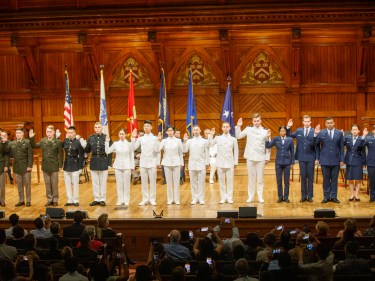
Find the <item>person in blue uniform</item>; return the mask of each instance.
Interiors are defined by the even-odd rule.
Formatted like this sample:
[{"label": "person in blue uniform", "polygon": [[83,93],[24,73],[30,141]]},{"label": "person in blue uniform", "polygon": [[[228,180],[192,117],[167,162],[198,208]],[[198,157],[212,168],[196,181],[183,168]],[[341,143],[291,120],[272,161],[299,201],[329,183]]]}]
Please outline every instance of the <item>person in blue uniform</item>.
[{"label": "person in blue uniform", "polygon": [[325,123],[326,129],[321,130],[319,123],[315,129],[314,140],[317,146],[318,152],[319,150],[318,157],[319,163],[320,163],[323,175],[323,185],[324,197],[321,203],[326,203],[329,201],[336,203],[340,203],[340,201],[337,197],[338,178],[340,167],[344,165],[344,144],[343,133],[339,130],[335,129],[335,123],[332,117],[325,118]]},{"label": "person in blue uniform", "polygon": [[365,165],[367,166],[368,175],[369,179],[369,191],[370,203],[374,203],[375,201],[375,125],[373,125],[372,128],[372,134],[370,137],[368,134],[368,129],[364,127],[363,134],[364,146],[367,147],[367,153]]},{"label": "person in blue uniform", "polygon": [[344,144],[346,148],[345,160],[346,168],[346,178],[348,182],[350,189],[351,195],[348,201],[360,201],[359,192],[363,176],[363,166],[365,159],[364,141],[359,135],[360,130],[357,124],[353,124],[351,130],[351,135],[345,136],[344,140]]},{"label": "person in blue uniform", "polygon": [[[283,201],[290,204],[289,196],[290,174],[290,169],[294,162],[294,145],[292,137],[287,137],[286,134],[287,129],[285,126],[281,126],[279,129],[280,136],[276,136],[271,141],[271,130],[268,130],[268,139],[266,142],[266,148],[269,149],[275,146],[277,151],[275,165],[277,182],[278,192],[278,199],[277,204]],[[283,192],[282,179],[284,175],[284,190]]]}]

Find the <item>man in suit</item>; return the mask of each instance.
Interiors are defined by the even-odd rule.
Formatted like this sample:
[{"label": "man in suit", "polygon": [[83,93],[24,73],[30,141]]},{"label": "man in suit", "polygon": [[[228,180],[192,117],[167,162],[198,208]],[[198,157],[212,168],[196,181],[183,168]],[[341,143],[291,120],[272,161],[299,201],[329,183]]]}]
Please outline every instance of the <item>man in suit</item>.
[{"label": "man in suit", "polygon": [[8,139],[2,136],[7,134],[3,130],[0,135],[0,205],[5,208],[5,193],[6,173],[9,168],[9,157],[7,152],[8,148],[8,142],[5,141]]},{"label": "man in suit", "polygon": [[83,232],[85,227],[83,223],[84,215],[82,211],[76,211],[73,215],[73,219],[74,221],[72,225],[67,227],[63,228],[63,237],[72,238],[80,238]]},{"label": "man in suit", "polygon": [[[101,133],[103,129],[100,122],[96,122],[94,127],[95,133],[88,138],[87,143],[85,150],[86,154],[92,152],[90,163],[90,167],[92,179],[94,201],[90,203],[90,206],[100,205],[102,206],[106,206],[106,188],[108,173],[108,167],[112,165],[112,154],[107,155],[105,152],[105,146],[106,134]],[[112,142],[110,139],[109,145],[112,146]]]},{"label": "man in suit", "polygon": [[257,185],[258,203],[264,203],[263,194],[264,184],[263,180],[264,174],[264,169],[265,165],[269,162],[270,158],[270,154],[269,149],[266,149],[265,144],[268,138],[268,131],[261,126],[262,121],[261,116],[257,113],[255,113],[252,119],[253,125],[252,127],[248,127],[241,131],[241,127],[243,122],[241,117],[238,121],[235,130],[236,139],[240,139],[244,137],[247,137],[246,145],[244,153],[244,157],[247,161],[248,179],[248,197],[246,201],[248,203],[254,202],[255,188],[255,184],[257,180]]},{"label": "man in suit", "polygon": [[33,163],[33,150],[31,146],[30,141],[24,138],[24,132],[22,128],[16,128],[16,140],[11,142],[10,143],[10,148],[13,154],[14,162],[13,168],[18,189],[19,198],[19,202],[15,205],[16,207],[25,206],[24,187],[26,192],[26,206],[29,207],[31,206],[31,174]]},{"label": "man in suit", "polygon": [[234,173],[234,169],[238,164],[238,144],[237,139],[230,135],[230,124],[227,122],[222,122],[222,128],[223,134],[219,135],[212,139],[212,137],[215,133],[215,129],[212,130],[210,134],[208,139],[209,145],[213,145],[217,144],[218,149],[217,154],[217,166],[219,181],[220,194],[221,198],[220,200],[220,204],[224,204],[226,202],[233,205],[233,189]]},{"label": "man in suit", "polygon": [[58,204],[59,193],[58,184],[58,179],[59,171],[62,170],[63,158],[63,150],[61,141],[55,138],[55,130],[53,125],[48,125],[46,129],[46,133],[47,137],[43,138],[40,142],[36,143],[34,139],[35,134],[32,128],[29,132],[29,135],[32,148],[42,148],[42,169],[46,188],[46,192],[47,202],[44,206],[51,206],[49,205],[57,206]]},{"label": "man in suit", "polygon": [[370,203],[374,203],[375,201],[375,125],[373,125],[372,128],[372,136],[368,135],[368,130],[366,127],[363,131],[364,146],[368,147],[367,148],[366,166],[367,166],[369,181],[369,191]]},{"label": "man in suit", "polygon": [[[289,195],[290,169],[294,162],[294,145],[292,137],[286,137],[286,130],[287,130],[285,126],[281,126],[279,129],[280,135],[271,140],[271,130],[268,130],[268,139],[266,142],[266,148],[270,149],[273,146],[275,146],[277,150],[275,164],[277,181],[278,191],[278,199],[277,204],[283,201],[290,204]],[[284,173],[284,193],[282,186],[282,176]]]},{"label": "man in suit", "polygon": [[[75,127],[70,126],[67,131],[67,138],[63,142],[63,147],[65,155],[64,166],[63,164],[65,186],[66,190],[67,198],[67,202],[64,206],[76,205],[74,206],[79,206],[79,176],[81,172],[83,167],[84,157],[84,151],[82,146],[79,140],[77,140]],[[73,193],[72,190],[72,185],[73,187]]]},{"label": "man in suit", "polygon": [[320,125],[318,124],[315,129],[314,139],[319,151],[318,158],[320,164],[322,169],[323,177],[323,182],[324,198],[321,203],[326,203],[329,201],[336,203],[341,203],[337,198],[337,193],[338,177],[340,166],[344,165],[344,148],[343,133],[339,130],[335,129],[335,123],[333,117],[327,117],[325,120],[326,129],[320,131]]},{"label": "man in suit", "polygon": [[302,119],[303,127],[297,128],[295,132],[291,133],[291,128],[293,125],[293,121],[291,118],[288,123],[286,135],[296,139],[297,143],[295,156],[295,160],[298,160],[299,164],[301,180],[301,197],[300,202],[308,201],[309,202],[313,202],[313,194],[314,172],[314,167],[317,162],[317,154],[316,147],[314,141],[314,129],[311,128],[311,119],[309,115],[304,115]]}]

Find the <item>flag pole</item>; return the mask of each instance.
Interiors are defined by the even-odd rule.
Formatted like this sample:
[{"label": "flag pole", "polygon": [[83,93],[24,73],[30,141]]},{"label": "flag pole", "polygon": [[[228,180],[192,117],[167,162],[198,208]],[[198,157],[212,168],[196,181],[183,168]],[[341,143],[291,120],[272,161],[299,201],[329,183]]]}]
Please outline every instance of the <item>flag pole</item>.
[{"label": "flag pole", "polygon": [[[129,118],[129,115],[128,117],[130,121],[130,130],[129,134],[132,135],[133,128],[132,119],[133,118]],[[132,79],[132,70],[133,64],[131,63],[129,64],[130,68],[129,83],[130,86],[130,79]],[[129,99],[129,96],[128,97]]]},{"label": "flag pole", "polygon": [[[164,123],[166,118],[166,114],[164,111],[164,120],[162,121],[162,125],[161,129],[163,130],[161,130],[163,138],[164,138]],[[164,91],[166,86],[165,83],[165,72],[163,75],[164,82],[163,80],[162,83],[164,83]],[[164,63],[163,60],[161,64],[162,70],[164,72]]]}]

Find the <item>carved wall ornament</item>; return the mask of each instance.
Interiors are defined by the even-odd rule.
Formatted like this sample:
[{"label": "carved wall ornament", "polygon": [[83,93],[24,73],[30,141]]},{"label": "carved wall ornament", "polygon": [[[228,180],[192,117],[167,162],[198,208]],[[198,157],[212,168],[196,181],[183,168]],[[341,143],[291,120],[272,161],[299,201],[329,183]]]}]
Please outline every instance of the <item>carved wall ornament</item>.
[{"label": "carved wall ornament", "polygon": [[264,52],[260,52],[254,59],[254,60],[247,65],[244,70],[244,73],[240,81],[240,85],[259,84],[283,84],[284,82],[282,75],[281,69],[273,59],[268,57],[268,55]]},{"label": "carved wall ornament", "polygon": [[[193,78],[193,85],[212,86],[219,85],[218,80],[214,74],[210,65],[205,63],[198,55],[193,55],[190,60],[191,65],[190,66],[192,70]],[[188,73],[188,69],[182,69],[177,78],[174,86],[183,86],[188,85],[189,79]]]},{"label": "carved wall ornament", "polygon": [[124,63],[121,67],[121,70],[117,74],[111,83],[110,87],[119,88],[129,88],[129,81],[130,69],[134,73],[132,74],[134,86],[148,88],[152,88],[153,86],[149,73],[145,66],[132,57],[129,57]]}]

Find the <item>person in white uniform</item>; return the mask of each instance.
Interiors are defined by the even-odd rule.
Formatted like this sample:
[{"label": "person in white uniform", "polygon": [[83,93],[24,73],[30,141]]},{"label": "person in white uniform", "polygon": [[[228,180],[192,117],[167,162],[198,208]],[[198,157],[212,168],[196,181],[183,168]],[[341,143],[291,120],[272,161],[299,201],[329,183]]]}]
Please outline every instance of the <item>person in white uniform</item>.
[{"label": "person in white uniform", "polygon": [[208,139],[208,141],[211,146],[217,144],[217,167],[219,182],[220,194],[221,198],[220,200],[220,204],[224,204],[226,202],[233,204],[233,191],[234,171],[234,167],[238,165],[238,144],[237,139],[231,136],[229,132],[230,130],[230,124],[227,122],[222,122],[222,128],[223,134],[216,136],[213,140],[212,137],[215,133],[215,129],[212,129]]},{"label": "person in white uniform", "polygon": [[239,119],[235,128],[236,139],[240,139],[244,137],[247,137],[246,145],[244,153],[244,157],[247,161],[248,177],[248,197],[246,202],[250,203],[254,202],[255,188],[255,184],[257,181],[257,185],[258,203],[264,203],[263,194],[264,184],[263,180],[264,176],[264,169],[265,165],[269,162],[270,158],[270,150],[265,148],[267,147],[265,145],[268,138],[268,131],[261,126],[262,120],[260,115],[257,113],[254,114],[252,119],[253,125],[252,127],[248,127],[241,131],[241,127],[243,123],[242,118]]},{"label": "person in white uniform", "polygon": [[113,166],[115,170],[116,183],[117,191],[117,206],[123,205],[128,206],[130,198],[130,190],[131,170],[135,168],[134,156],[134,152],[132,144],[125,139],[126,133],[124,128],[119,131],[119,140],[115,142],[111,146],[109,145],[110,139],[108,135],[106,136],[105,149],[106,155],[116,151],[116,157]]},{"label": "person in white uniform", "polygon": [[166,179],[167,189],[167,204],[169,205],[174,203],[179,206],[180,202],[180,170],[183,165],[183,149],[181,140],[174,136],[175,130],[174,126],[169,126],[166,130],[168,137],[164,139],[162,134],[160,131],[158,136],[159,144],[156,149],[157,153],[163,150],[163,156],[161,164],[164,166]]},{"label": "person in white uniform", "polygon": [[[214,184],[214,178],[216,170],[216,162],[217,150],[217,146],[216,144],[214,145],[209,146],[209,161],[210,169],[209,182],[210,184]],[[204,134],[205,132],[205,137],[207,140],[209,133],[210,135],[210,129],[205,129]],[[212,139],[214,136],[213,134]]]},{"label": "person in white uniform", "polygon": [[[144,132],[144,136],[136,138],[138,130],[134,129],[132,135],[132,139],[133,149],[136,150],[140,146],[141,146],[140,167],[141,180],[142,190],[142,200],[139,204],[139,206],[143,206],[149,204],[156,206],[156,177],[157,173],[156,168],[160,159],[155,149],[158,144],[158,138],[152,134],[152,125],[150,120],[145,120],[143,128]],[[151,186],[148,190],[148,183]]]},{"label": "person in white uniform", "polygon": [[192,129],[193,138],[189,139],[187,134],[184,135],[183,152],[185,153],[189,152],[188,168],[189,172],[192,199],[191,204],[194,205],[198,203],[202,205],[206,203],[204,202],[205,190],[205,181],[206,167],[209,163],[208,145],[208,141],[200,136],[201,130],[198,125],[194,125]]}]

